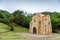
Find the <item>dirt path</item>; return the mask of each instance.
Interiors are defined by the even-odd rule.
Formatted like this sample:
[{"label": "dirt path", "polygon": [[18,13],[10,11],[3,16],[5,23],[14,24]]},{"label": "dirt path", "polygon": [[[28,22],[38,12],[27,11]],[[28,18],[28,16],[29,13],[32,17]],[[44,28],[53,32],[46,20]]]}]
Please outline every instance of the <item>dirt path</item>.
[{"label": "dirt path", "polygon": [[46,35],[39,35],[35,34],[25,33],[17,33],[17,35],[21,35],[25,37],[29,40],[33,40],[34,39],[35,40],[46,37],[52,37],[57,35],[58,34]]},{"label": "dirt path", "polygon": [[5,32],[0,32],[0,34],[6,33],[7,32],[11,32],[9,31],[3,31]]}]

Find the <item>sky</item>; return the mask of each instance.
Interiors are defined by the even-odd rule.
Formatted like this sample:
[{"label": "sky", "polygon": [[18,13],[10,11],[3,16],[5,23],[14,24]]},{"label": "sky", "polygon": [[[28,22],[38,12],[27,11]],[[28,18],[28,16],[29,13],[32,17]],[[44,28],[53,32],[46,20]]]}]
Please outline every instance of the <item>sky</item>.
[{"label": "sky", "polygon": [[0,10],[5,10],[10,12],[14,12],[16,10],[22,10],[23,11],[32,13],[37,12],[42,12],[46,11],[53,12],[55,11],[60,12],[60,0],[0,0]]}]

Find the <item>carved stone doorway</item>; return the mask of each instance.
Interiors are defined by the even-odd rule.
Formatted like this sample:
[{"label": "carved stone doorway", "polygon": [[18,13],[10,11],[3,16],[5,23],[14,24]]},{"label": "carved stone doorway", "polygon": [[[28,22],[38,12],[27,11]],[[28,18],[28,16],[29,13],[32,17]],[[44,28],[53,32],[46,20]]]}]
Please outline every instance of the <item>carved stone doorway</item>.
[{"label": "carved stone doorway", "polygon": [[33,34],[36,34],[36,27],[33,27]]}]

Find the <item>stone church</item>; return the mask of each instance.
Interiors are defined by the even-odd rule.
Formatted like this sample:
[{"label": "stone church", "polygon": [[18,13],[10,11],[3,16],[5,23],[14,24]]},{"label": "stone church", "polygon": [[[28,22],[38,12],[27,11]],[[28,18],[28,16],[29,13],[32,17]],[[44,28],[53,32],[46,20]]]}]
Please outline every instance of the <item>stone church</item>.
[{"label": "stone church", "polygon": [[30,24],[29,32],[34,34],[38,34],[47,35],[52,34],[52,28],[51,24],[50,17],[49,15],[45,15],[40,13],[38,13],[33,16],[31,21]]}]

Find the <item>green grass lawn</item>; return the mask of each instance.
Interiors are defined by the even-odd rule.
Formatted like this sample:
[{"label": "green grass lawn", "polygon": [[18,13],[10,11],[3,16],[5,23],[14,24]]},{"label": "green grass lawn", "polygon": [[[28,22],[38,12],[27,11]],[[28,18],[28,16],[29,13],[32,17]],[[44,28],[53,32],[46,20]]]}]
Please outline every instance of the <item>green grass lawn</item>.
[{"label": "green grass lawn", "polygon": [[9,30],[9,29],[8,25],[6,25],[2,23],[0,23],[0,29],[2,29]]},{"label": "green grass lawn", "polygon": [[[25,28],[21,26],[16,26],[15,28],[14,26],[14,31],[12,31],[17,33],[18,32],[29,32],[28,28]],[[0,23],[0,32],[5,31],[9,30],[8,31],[10,30],[10,27],[7,27],[9,26],[2,23]]]},{"label": "green grass lawn", "polygon": [[[26,38],[27,37],[20,36],[15,33],[19,32],[28,32],[28,29],[26,28],[24,28],[20,26],[18,27],[19,26],[15,27],[14,26],[14,31],[12,32],[8,32],[0,34],[0,40],[25,40]],[[2,23],[0,23],[0,32],[10,31],[8,30],[11,28],[6,25]],[[24,31],[22,31],[22,30],[23,30]]]},{"label": "green grass lawn", "polygon": [[3,32],[7,31],[9,30],[1,29],[0,28],[0,33]]},{"label": "green grass lawn", "polygon": [[28,29],[21,26],[16,26],[18,27],[14,27],[14,31],[12,31],[17,33],[18,32],[29,32],[29,30]]},{"label": "green grass lawn", "polygon": [[23,40],[27,38],[22,36],[21,36],[14,34],[16,33],[10,32],[6,32],[8,33],[4,33],[0,34],[0,40],[18,40],[22,39]]},{"label": "green grass lawn", "polygon": [[9,31],[9,27],[6,25],[2,23],[0,23],[0,34],[2,32]]}]

